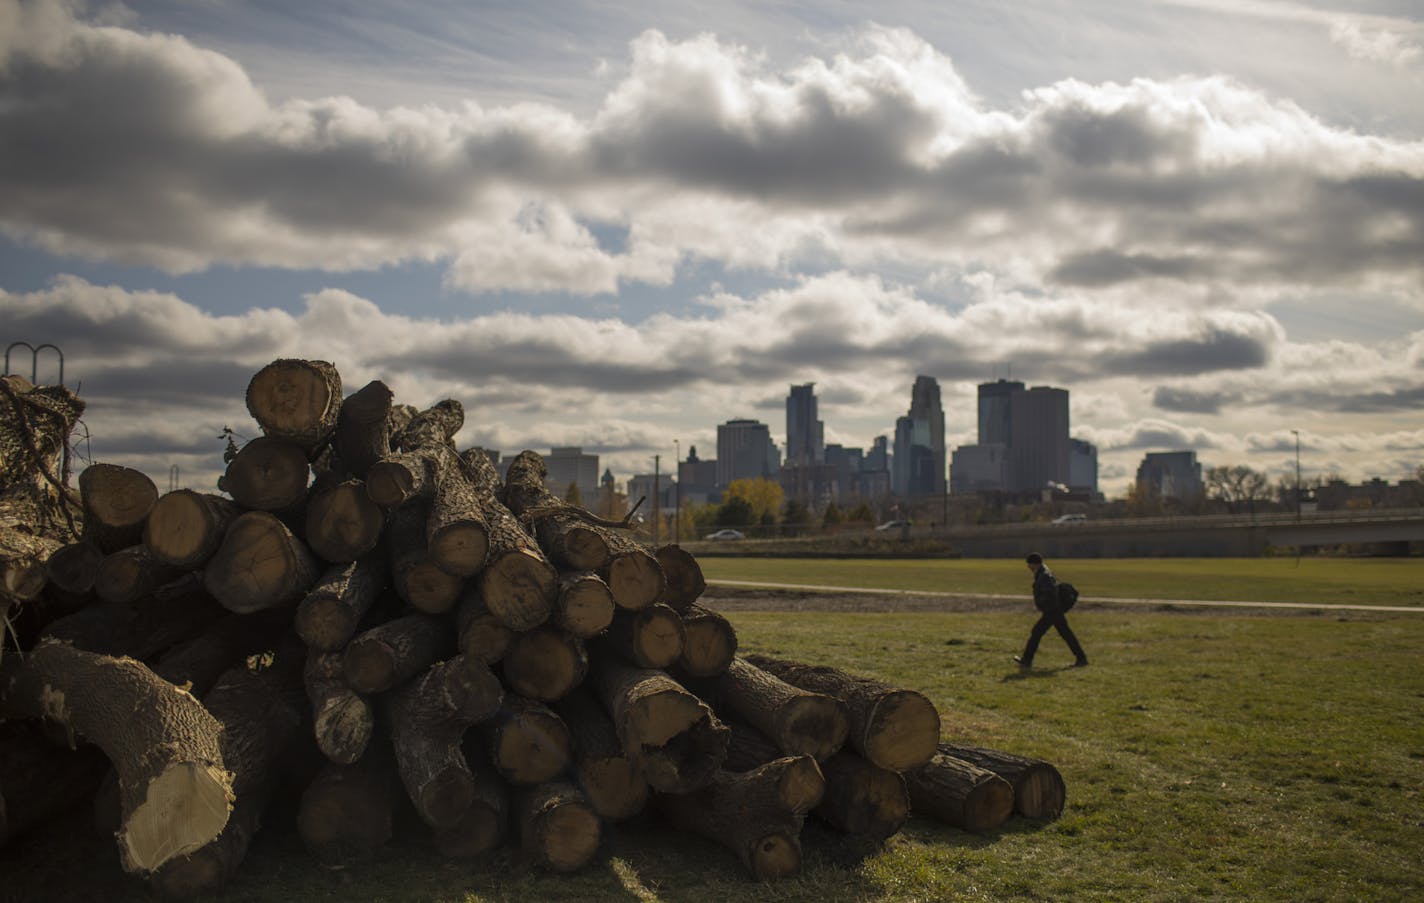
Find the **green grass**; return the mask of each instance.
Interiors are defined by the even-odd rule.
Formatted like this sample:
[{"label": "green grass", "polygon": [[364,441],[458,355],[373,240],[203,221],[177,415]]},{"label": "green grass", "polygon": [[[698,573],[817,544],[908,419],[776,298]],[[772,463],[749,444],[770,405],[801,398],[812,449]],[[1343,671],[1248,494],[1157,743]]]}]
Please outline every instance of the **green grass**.
[{"label": "green grass", "polygon": [[[975,836],[916,817],[879,852],[848,848],[808,821],[805,865],[799,878],[765,886],[749,883],[731,854],[707,842],[671,834],[649,821],[613,831],[605,858],[570,876],[543,875],[506,850],[473,863],[447,862],[428,850],[417,828],[372,859],[338,870],[317,865],[300,848],[281,808],[272,815],[224,901],[633,901],[934,901],[947,900],[1297,901],[1424,900],[1424,617],[1356,613],[1344,616],[1180,613],[1105,607],[1075,613],[1073,620],[1093,662],[1087,669],[1066,669],[1071,656],[1054,633],[1046,638],[1034,671],[1021,675],[1009,659],[1027,634],[1031,612],[868,614],[740,612],[733,616],[744,649],[836,665],[926,692],[942,712],[944,737],[1047,759],[1058,766],[1067,784],[1068,805],[1061,819],[1042,823],[1015,818],[993,834]],[[84,874],[117,875],[112,841],[73,842],[89,824],[84,812],[47,857],[12,846],[0,852],[0,899],[61,899]],[[100,894],[85,886],[90,899],[151,900],[140,884],[112,879]]]},{"label": "green grass", "polygon": [[[1073,582],[1084,595],[1102,597],[1398,605],[1424,606],[1424,558],[1297,558],[1203,559],[1054,559],[1048,564],[1061,579]],[[926,591],[1028,595],[1030,580],[1024,563],[1013,559],[826,559],[705,557],[698,559],[706,578]]]}]

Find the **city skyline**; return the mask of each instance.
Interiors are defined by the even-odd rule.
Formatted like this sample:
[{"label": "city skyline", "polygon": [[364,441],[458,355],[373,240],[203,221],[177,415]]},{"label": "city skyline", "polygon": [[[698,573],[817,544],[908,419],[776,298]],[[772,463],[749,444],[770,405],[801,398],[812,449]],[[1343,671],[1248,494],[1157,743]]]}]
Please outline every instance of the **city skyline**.
[{"label": "city skyline", "polygon": [[332,360],[349,390],[382,378],[404,404],[457,398],[468,413],[457,443],[508,450],[581,446],[625,479],[680,448],[715,449],[717,421],[754,416],[780,432],[787,385],[815,384],[824,445],[864,448],[893,429],[917,374],[939,381],[947,449],[976,441],[976,385],[1000,377],[1073,391],[1072,435],[1096,447],[1099,489],[1120,497],[1146,452],[1193,449],[1204,464],[1246,464],[1271,475],[1304,474],[1400,480],[1424,457],[1424,140],[1424,20],[1390,0],[1226,4],[1215,0],[1061,3],[1056,0],[846,3],[600,5],[560,0],[534,8],[415,0],[396,11],[313,0],[302,5],[0,1],[0,340],[61,346],[68,380],[87,401],[85,451],[208,490],[221,470],[222,428],[256,434],[241,400],[248,378],[277,357]]}]

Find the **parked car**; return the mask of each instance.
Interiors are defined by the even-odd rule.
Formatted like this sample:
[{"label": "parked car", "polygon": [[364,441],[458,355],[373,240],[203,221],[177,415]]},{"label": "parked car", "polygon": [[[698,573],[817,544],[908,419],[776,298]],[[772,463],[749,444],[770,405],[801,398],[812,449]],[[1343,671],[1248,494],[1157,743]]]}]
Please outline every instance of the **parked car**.
[{"label": "parked car", "polygon": [[728,528],[729,529],[723,529],[707,535],[703,538],[710,541],[729,541],[745,539],[745,535],[741,532],[737,530]]},{"label": "parked car", "polygon": [[902,528],[908,528],[912,522],[908,520],[891,520],[879,525],[874,529],[877,531],[887,531]]},{"label": "parked car", "polygon": [[1051,524],[1058,525],[1064,525],[1082,523],[1087,521],[1087,516],[1084,514],[1064,514],[1052,520]]}]

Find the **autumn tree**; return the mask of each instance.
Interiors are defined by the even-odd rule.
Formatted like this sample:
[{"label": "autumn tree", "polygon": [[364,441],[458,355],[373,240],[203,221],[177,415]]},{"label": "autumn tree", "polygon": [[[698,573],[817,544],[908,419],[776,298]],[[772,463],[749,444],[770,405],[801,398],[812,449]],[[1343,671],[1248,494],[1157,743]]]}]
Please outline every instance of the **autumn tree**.
[{"label": "autumn tree", "polygon": [[583,506],[580,489],[577,482],[571,482],[567,488],[563,499],[573,505],[581,507]]},{"label": "autumn tree", "polygon": [[782,507],[784,496],[783,488],[778,483],[759,477],[755,478],[734,480],[724,494],[723,505],[735,498],[744,500],[750,507],[752,514],[749,523],[771,524]]},{"label": "autumn tree", "polygon": [[724,528],[746,528],[756,523],[753,509],[750,502],[745,497],[728,495],[717,509],[716,526]]}]

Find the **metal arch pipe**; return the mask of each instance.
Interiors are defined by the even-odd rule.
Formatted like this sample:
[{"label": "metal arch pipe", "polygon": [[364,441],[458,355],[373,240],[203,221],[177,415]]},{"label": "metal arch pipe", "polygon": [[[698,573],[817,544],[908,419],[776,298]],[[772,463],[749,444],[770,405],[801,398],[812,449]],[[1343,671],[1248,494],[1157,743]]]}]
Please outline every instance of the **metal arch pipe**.
[{"label": "metal arch pipe", "polygon": [[55,352],[58,362],[58,385],[64,385],[64,358],[62,350],[57,346],[51,343],[44,343],[38,346],[33,346],[24,341],[16,341],[7,346],[4,359],[5,374],[10,375],[11,352],[18,347],[26,348],[31,352],[32,364],[30,381],[37,384],[37,373],[38,357],[43,350],[50,349]]}]

